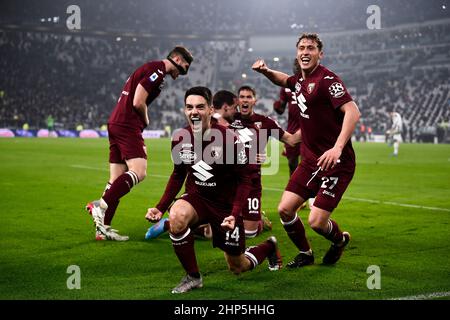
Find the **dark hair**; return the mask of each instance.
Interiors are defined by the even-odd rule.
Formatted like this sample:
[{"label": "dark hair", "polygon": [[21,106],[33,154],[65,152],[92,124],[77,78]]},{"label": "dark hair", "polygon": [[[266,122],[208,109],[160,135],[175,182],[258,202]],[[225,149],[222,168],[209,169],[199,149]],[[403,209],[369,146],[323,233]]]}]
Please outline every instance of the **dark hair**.
[{"label": "dark hair", "polygon": [[237,98],[235,94],[227,90],[221,90],[217,92],[216,92],[213,97],[213,105],[215,109],[220,109],[225,103],[229,105],[233,105],[235,101],[236,97]]},{"label": "dark hair", "polygon": [[177,46],[172,49],[168,55],[168,57],[172,58],[177,55],[181,56],[189,65],[191,64],[193,60],[193,56],[189,51],[188,49],[182,46]]},{"label": "dark hair", "polygon": [[193,95],[198,95],[204,97],[207,102],[207,103],[210,107],[212,100],[212,94],[209,88],[201,86],[196,86],[198,87],[193,87],[187,90],[185,94],[184,101],[186,104],[186,100],[188,96]]},{"label": "dark hair", "polygon": [[315,41],[320,52],[323,48],[323,43],[319,37],[317,33],[303,33],[299,38],[296,44],[296,46],[297,48],[299,44],[302,39],[307,39]]},{"label": "dark hair", "polygon": [[256,98],[256,91],[251,87],[247,85],[243,85],[245,86],[241,86],[238,90],[238,95],[241,91],[245,90],[250,91],[252,92],[254,97]]}]

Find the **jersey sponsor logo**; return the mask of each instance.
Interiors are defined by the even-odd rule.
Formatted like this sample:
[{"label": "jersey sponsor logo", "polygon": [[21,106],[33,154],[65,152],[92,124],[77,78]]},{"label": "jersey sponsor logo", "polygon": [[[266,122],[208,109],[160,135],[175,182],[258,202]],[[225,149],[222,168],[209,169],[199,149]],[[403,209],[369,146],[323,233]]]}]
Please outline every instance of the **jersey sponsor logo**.
[{"label": "jersey sponsor logo", "polygon": [[158,77],[157,73],[155,72],[149,77],[150,81],[154,82]]},{"label": "jersey sponsor logo", "polygon": [[196,177],[202,181],[204,182],[213,177],[214,175],[209,172],[209,170],[212,170],[212,167],[210,166],[202,160],[196,164],[191,167],[197,172],[195,172],[193,173],[195,177]]},{"label": "jersey sponsor logo", "polygon": [[307,87],[307,90],[308,94],[311,94],[315,87],[315,83],[309,83]]},{"label": "jersey sponsor logo", "polygon": [[297,102],[298,106],[300,109],[302,114],[306,111],[308,107],[306,105],[306,99],[301,92],[298,96],[297,94]]},{"label": "jersey sponsor logo", "polygon": [[246,144],[246,143],[251,141],[253,140],[252,137],[254,134],[248,128],[244,128],[244,129],[237,130],[238,134],[238,139],[235,143],[235,144],[240,143]]},{"label": "jersey sponsor logo", "polygon": [[328,79],[331,80],[335,78],[332,76],[325,76],[324,79]]},{"label": "jersey sponsor logo", "polygon": [[163,73],[160,69],[156,70],[161,74],[163,74]]},{"label": "jersey sponsor logo", "polygon": [[261,129],[262,125],[262,122],[254,122],[254,125],[259,129]]},{"label": "jersey sponsor logo", "polygon": [[345,93],[345,90],[343,84],[338,82],[335,82],[328,88],[329,92],[333,98],[338,98],[342,97]]},{"label": "jersey sponsor logo", "polygon": [[295,92],[297,95],[300,91],[301,89],[301,85],[298,81],[295,86]]},{"label": "jersey sponsor logo", "polygon": [[244,128],[244,126],[241,121],[242,120],[234,120],[232,124],[231,123],[230,127],[236,129],[240,129]]},{"label": "jersey sponsor logo", "polygon": [[191,150],[181,150],[179,153],[180,158],[182,162],[186,163],[190,163],[194,162],[197,158],[197,156],[195,152]]}]

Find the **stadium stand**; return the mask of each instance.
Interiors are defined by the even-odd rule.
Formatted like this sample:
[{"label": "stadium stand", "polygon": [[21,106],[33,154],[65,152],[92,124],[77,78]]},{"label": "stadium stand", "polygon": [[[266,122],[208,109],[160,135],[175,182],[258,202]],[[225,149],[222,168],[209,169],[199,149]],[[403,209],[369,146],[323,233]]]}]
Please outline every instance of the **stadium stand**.
[{"label": "stadium stand", "polygon": [[[388,122],[386,107],[392,105],[404,116],[406,140],[424,141],[426,136],[439,134],[441,142],[446,139],[450,114],[450,20],[439,5],[403,0],[383,3],[383,29],[374,31],[365,29],[366,14],[348,14],[357,11],[365,12],[370,1],[347,1],[337,8],[332,0],[324,0],[319,7],[315,2],[287,0],[271,2],[252,10],[252,1],[215,1],[200,0],[194,3],[175,0],[153,2],[153,10],[138,10],[147,2],[132,0],[118,11],[119,0],[97,3],[78,1],[83,10],[83,31],[74,33],[65,29],[65,11],[57,10],[51,2],[20,1],[26,9],[17,14],[18,6],[8,2],[0,4],[0,69],[3,75],[0,80],[0,128],[20,128],[27,122],[32,129],[46,127],[45,119],[51,114],[55,119],[57,128],[74,129],[81,124],[85,128],[98,128],[105,123],[130,72],[145,61],[164,57],[170,47],[177,43],[183,44],[192,49],[195,59],[188,78],[174,82],[168,80],[160,98],[150,108],[151,123],[148,129],[162,129],[166,126],[177,127],[184,125],[184,119],[180,112],[184,90],[192,85],[206,85],[214,90],[223,89],[236,90],[241,84],[250,84],[257,88],[259,112],[273,116],[284,126],[287,115],[277,116],[272,109],[272,102],[277,96],[279,90],[267,80],[254,74],[249,68],[258,54],[249,50],[250,37],[254,35],[279,34],[297,35],[305,30],[320,31],[325,44],[324,64],[341,75],[361,109],[364,123],[372,128],[374,133],[384,133]],[[280,52],[279,61],[272,61],[274,56],[264,56],[271,67],[290,73],[293,57],[292,52]],[[328,12],[349,19],[319,20]],[[38,17],[61,16],[58,22],[41,21]],[[306,9],[309,17],[300,29],[299,20]],[[166,19],[159,12],[169,12],[173,19]],[[297,10],[285,10],[292,6]],[[96,30],[104,31],[101,35]]]}]

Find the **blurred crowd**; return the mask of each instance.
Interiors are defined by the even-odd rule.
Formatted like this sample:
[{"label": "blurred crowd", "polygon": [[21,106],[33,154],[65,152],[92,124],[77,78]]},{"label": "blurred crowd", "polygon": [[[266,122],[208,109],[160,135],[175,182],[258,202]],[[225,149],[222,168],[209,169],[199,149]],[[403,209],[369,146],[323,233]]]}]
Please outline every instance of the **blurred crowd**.
[{"label": "blurred crowd", "polygon": [[322,32],[350,30],[366,28],[366,21],[371,11],[367,12],[368,6],[375,5],[379,7],[382,18],[382,28],[401,24],[424,21],[448,17],[448,8],[443,8],[449,0],[433,0],[429,1],[417,0],[348,0],[344,1],[324,0],[245,0],[195,0],[191,1],[175,0],[156,1],[142,0],[100,0],[96,1],[82,0],[61,0],[56,3],[52,0],[18,0],[16,1],[1,1],[0,6],[0,21],[7,23],[32,24],[40,21],[40,17],[60,17],[59,23],[64,24],[67,7],[72,4],[78,5],[82,11],[83,26],[88,29],[158,33],[208,34],[235,33],[258,34],[283,34],[290,33],[295,34],[302,30]]},{"label": "blurred crowd", "polygon": [[[235,91],[240,85],[248,84],[256,88],[258,97],[256,111],[275,117],[282,125],[286,125],[286,115],[278,116],[273,112],[272,105],[280,90],[264,78],[250,70],[255,57],[248,49],[250,44],[245,40],[184,40],[180,43],[170,39],[118,37],[109,35],[99,36],[51,32],[2,30],[0,34],[0,69],[2,73],[0,80],[0,127],[21,128],[25,122],[32,128],[46,127],[46,120],[49,115],[54,116],[56,128],[75,129],[79,124],[86,128],[98,128],[105,124],[130,73],[146,61],[162,59],[175,44],[184,44],[192,51],[195,59],[188,76],[174,82],[168,78],[160,97],[149,107],[150,129],[176,128],[184,125],[185,121],[182,112],[184,91],[191,86],[204,84],[213,90],[226,89]],[[363,31],[342,33],[338,35],[325,33],[323,37],[325,55],[323,64],[340,75],[361,109],[363,124],[375,133],[384,133],[389,123],[385,109],[391,105],[403,116],[407,138],[414,139],[417,132],[426,127],[435,127],[450,120],[450,23],[439,23],[428,25],[419,24],[403,29],[395,29],[371,33]],[[291,73],[294,56],[282,56],[276,61],[268,61],[270,67]]]}]

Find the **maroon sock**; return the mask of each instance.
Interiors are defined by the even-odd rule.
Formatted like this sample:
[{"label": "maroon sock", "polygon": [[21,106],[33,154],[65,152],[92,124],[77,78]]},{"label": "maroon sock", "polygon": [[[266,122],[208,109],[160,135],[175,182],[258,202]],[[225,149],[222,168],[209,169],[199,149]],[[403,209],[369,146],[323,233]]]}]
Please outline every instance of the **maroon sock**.
[{"label": "maroon sock", "polygon": [[343,234],[338,225],[334,220],[329,219],[328,222],[327,231],[325,232],[322,230],[317,228],[313,229],[319,234],[323,236],[334,243],[338,243],[342,242],[343,238]]},{"label": "maroon sock", "polygon": [[246,258],[250,261],[252,265],[251,269],[255,268],[258,264],[262,263],[265,259],[274,249],[274,244],[270,241],[267,240],[257,246],[248,248],[245,253]]},{"label": "maroon sock", "polygon": [[191,275],[199,273],[199,269],[197,264],[195,252],[194,247],[194,236],[189,228],[181,233],[175,234],[170,233],[170,238],[171,238],[174,251],[186,272]]},{"label": "maroon sock", "polygon": [[105,213],[104,222],[105,225],[111,225],[112,220],[115,214],[117,208],[119,204],[119,201],[113,201],[115,202],[108,203],[108,207]]},{"label": "maroon sock", "polygon": [[136,173],[130,170],[120,176],[112,183],[110,188],[106,191],[102,198],[109,205],[115,202],[119,201],[119,199],[128,193],[134,185],[136,185],[139,181],[137,177]]},{"label": "maroon sock", "polygon": [[310,250],[310,246],[308,240],[307,240],[304,226],[301,220],[297,215],[296,218],[290,222],[286,223],[288,224],[283,224],[283,226],[291,240],[301,252],[306,252]]}]

